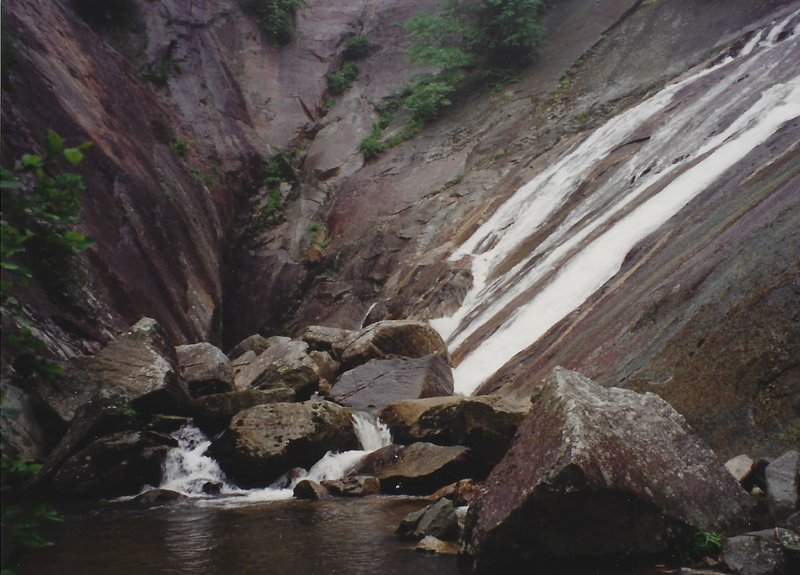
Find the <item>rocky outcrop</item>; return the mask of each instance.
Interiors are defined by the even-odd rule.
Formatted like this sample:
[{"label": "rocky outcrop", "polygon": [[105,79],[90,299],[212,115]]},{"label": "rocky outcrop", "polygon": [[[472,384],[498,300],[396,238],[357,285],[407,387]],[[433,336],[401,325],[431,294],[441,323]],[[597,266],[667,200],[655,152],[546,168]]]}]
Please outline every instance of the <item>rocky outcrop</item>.
[{"label": "rocky outcrop", "polygon": [[242,487],[263,487],[271,483],[289,469],[296,467],[309,468],[329,450],[340,451],[355,449],[358,442],[353,428],[350,411],[330,402],[313,400],[302,403],[279,403],[252,407],[236,414],[228,427],[211,445],[208,453],[219,461],[220,466],[231,479]]},{"label": "rocky outcrop", "polygon": [[405,320],[379,321],[357,332],[334,346],[334,351],[341,359],[344,366],[348,369],[374,359],[382,359],[394,357],[418,358],[433,354],[445,359],[449,358],[446,346],[440,335],[431,326],[424,322]]},{"label": "rocky outcrop", "polygon": [[64,425],[72,420],[78,408],[87,403],[98,393],[119,387],[125,391],[132,408],[148,412],[170,412],[186,402],[185,388],[178,381],[175,352],[159,325],[153,319],[143,318],[128,331],[112,341],[101,351],[95,355],[73,359],[67,364],[61,376],[37,382],[36,393]]},{"label": "rocky outcrop", "polygon": [[476,570],[485,572],[534,560],[538,563],[560,560],[664,553],[696,530],[721,531],[747,519],[750,502],[742,489],[712,453],[690,430],[683,418],[658,396],[601,386],[576,373],[557,367],[542,383],[533,399],[533,406],[507,454],[488,477],[485,489],[471,505],[460,551]]},{"label": "rocky outcrop", "polygon": [[453,381],[451,368],[441,356],[431,355],[420,358],[412,359],[373,359],[344,373],[332,388],[330,395],[332,400],[348,407],[359,408],[379,408],[403,399],[413,399],[430,397],[449,396],[453,394]]},{"label": "rocky outcrop", "polygon": [[135,494],[140,491],[144,485],[158,485],[161,478],[161,469],[168,450],[177,444],[172,438],[160,434],[130,431],[114,434],[94,441],[67,459],[54,476],[53,486],[60,497],[80,499],[85,498],[112,497]]},{"label": "rocky outcrop", "polygon": [[486,471],[473,462],[468,448],[459,446],[445,447],[422,442],[406,446],[391,446],[382,448],[367,455],[356,466],[350,475],[369,475],[377,477],[381,484],[381,492],[385,494],[429,494],[441,487],[461,478],[479,476]]},{"label": "rocky outcrop", "polygon": [[177,360],[180,374],[186,382],[190,393],[194,397],[216,393],[223,393],[233,390],[233,384],[234,370],[228,357],[218,348],[207,342],[202,342],[197,344],[185,345],[176,347]]},{"label": "rocky outcrop", "polygon": [[388,406],[380,412],[380,417],[390,429],[394,440],[402,444],[424,441],[442,445],[463,445],[471,448],[475,456],[491,465],[496,464],[506,452],[515,433],[530,408],[529,402],[517,402],[495,396],[472,397],[448,397],[401,401]]}]

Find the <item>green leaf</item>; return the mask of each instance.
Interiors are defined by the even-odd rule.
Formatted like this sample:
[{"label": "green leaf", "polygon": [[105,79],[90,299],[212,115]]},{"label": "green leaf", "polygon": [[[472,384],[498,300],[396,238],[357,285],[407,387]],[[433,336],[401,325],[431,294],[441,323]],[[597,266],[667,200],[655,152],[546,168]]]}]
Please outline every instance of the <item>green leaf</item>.
[{"label": "green leaf", "polygon": [[47,134],[46,145],[46,153],[48,157],[53,157],[60,153],[63,148],[63,140],[53,129],[49,129]]},{"label": "green leaf", "polygon": [[68,148],[63,151],[64,156],[73,166],[77,166],[83,159],[84,155],[80,148],[75,147],[73,148]]},{"label": "green leaf", "polygon": [[43,159],[39,155],[31,154],[24,154],[21,158],[21,163],[24,168],[32,168],[41,167],[43,164]]}]

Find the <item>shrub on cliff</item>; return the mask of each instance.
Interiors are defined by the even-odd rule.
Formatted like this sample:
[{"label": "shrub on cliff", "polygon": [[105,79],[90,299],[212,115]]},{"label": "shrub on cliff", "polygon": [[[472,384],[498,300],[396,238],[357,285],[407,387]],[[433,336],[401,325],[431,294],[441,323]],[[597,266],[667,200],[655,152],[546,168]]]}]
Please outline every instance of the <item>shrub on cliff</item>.
[{"label": "shrub on cliff", "polygon": [[262,29],[272,41],[280,45],[287,44],[293,37],[295,30],[295,11],[304,4],[304,0],[239,0],[242,9],[255,18]]}]

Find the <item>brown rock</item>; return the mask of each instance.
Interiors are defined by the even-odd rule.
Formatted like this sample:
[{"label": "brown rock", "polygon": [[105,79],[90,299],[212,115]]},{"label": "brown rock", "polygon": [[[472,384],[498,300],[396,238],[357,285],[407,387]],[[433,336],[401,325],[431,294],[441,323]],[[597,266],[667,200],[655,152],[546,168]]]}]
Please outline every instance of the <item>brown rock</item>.
[{"label": "brown rock", "polygon": [[442,498],[446,498],[451,500],[455,506],[465,506],[469,505],[479,492],[481,488],[480,484],[471,479],[463,479],[445,486],[438,490],[429,497],[430,500],[437,500]]},{"label": "brown rock", "polygon": [[298,499],[315,500],[322,500],[329,499],[332,497],[330,492],[326,487],[315,481],[307,479],[303,479],[296,484],[293,490],[293,496]]},{"label": "brown rock", "polygon": [[345,406],[358,408],[381,407],[400,400],[452,395],[453,391],[453,378],[451,369],[444,359],[436,355],[430,355],[425,357],[412,359],[394,359],[372,360],[344,373],[332,388],[331,395],[333,400]]},{"label": "brown rock", "polygon": [[235,385],[237,389],[262,389],[289,388],[294,390],[296,398],[301,400],[308,399],[318,387],[320,378],[318,363],[308,355],[308,345],[303,342],[289,340],[279,342],[272,345],[247,366],[236,376]]},{"label": "brown rock", "polygon": [[505,453],[516,431],[530,408],[529,402],[519,403],[497,396],[463,397],[462,396],[399,401],[388,406],[380,412],[380,416],[390,429],[395,442],[405,444],[420,441],[425,441],[443,445],[464,445],[472,449],[475,456],[490,465],[496,464]]},{"label": "brown rock", "polygon": [[208,453],[219,461],[221,467],[232,480],[242,487],[265,487],[290,468],[297,467],[309,468],[328,451],[343,451],[357,448],[357,440],[349,411],[331,402],[313,400],[302,403],[279,403],[252,407],[236,414],[228,427],[211,445]]},{"label": "brown rock", "polygon": [[576,373],[558,367],[541,383],[529,414],[504,459],[494,468],[477,500],[470,507],[460,550],[478,571],[509,567],[534,558],[542,562],[576,558],[663,553],[681,536],[687,537],[696,530],[720,531],[746,519],[750,505],[746,494],[713,454],[693,434],[682,417],[657,396],[601,386]]},{"label": "brown rock", "polygon": [[443,541],[431,535],[428,535],[422,538],[414,548],[418,551],[431,552],[439,554],[456,555],[458,550],[457,544],[447,541]]},{"label": "brown rock", "polygon": [[340,496],[359,497],[380,494],[380,481],[375,477],[361,475],[357,475],[335,480],[324,480],[320,482],[332,495]]},{"label": "brown rock", "polygon": [[469,448],[457,446],[445,447],[422,442],[406,446],[387,446],[369,454],[356,466],[350,475],[374,475],[381,481],[381,492],[385,494],[411,494],[422,495],[429,494],[441,487],[461,478],[475,476],[477,470],[471,459]]},{"label": "brown rock", "polygon": [[438,333],[425,322],[406,320],[388,320],[375,323],[357,332],[334,347],[334,353],[339,353],[345,368],[351,368],[373,359],[381,359],[395,357],[418,358],[433,354],[448,360],[447,347]]},{"label": "brown rock", "polygon": [[228,426],[232,417],[245,409],[259,405],[274,403],[291,402],[295,396],[294,390],[287,388],[277,388],[266,390],[252,389],[236,391],[225,393],[207,395],[196,399],[192,403],[191,413],[198,426],[207,433],[212,435]]},{"label": "brown rock", "polygon": [[347,339],[352,337],[356,332],[349,330],[338,328],[322,326],[309,326],[300,334],[299,339],[307,343],[312,350],[333,353],[334,349],[342,342]]},{"label": "brown rock", "polygon": [[266,338],[258,333],[245,338],[237,344],[229,351],[228,356],[231,360],[240,359],[245,353],[252,352],[257,356],[265,351],[273,344],[279,342],[271,338]]}]

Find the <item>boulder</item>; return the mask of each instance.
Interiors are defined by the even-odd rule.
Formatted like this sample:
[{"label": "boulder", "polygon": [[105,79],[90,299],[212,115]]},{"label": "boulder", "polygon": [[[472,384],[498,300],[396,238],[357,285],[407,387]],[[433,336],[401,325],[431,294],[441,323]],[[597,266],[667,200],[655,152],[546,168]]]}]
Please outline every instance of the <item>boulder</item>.
[{"label": "boulder", "polygon": [[742,486],[749,476],[755,463],[754,460],[745,454],[741,454],[732,458],[725,462],[725,467],[734,477]]},{"label": "boulder", "polygon": [[335,381],[338,379],[341,373],[341,363],[334,359],[329,352],[313,350],[309,352],[309,356],[316,366],[316,370],[320,380]]},{"label": "boulder", "polygon": [[232,417],[243,410],[259,405],[275,403],[291,402],[295,396],[295,392],[288,388],[276,388],[267,390],[251,389],[234,391],[226,393],[212,394],[197,398],[192,402],[191,412],[193,419],[200,428],[209,435],[213,435],[227,427]]},{"label": "boulder", "polygon": [[800,554],[800,535],[786,529],[777,528],[748,533],[727,539],[723,549],[723,561],[732,572],[741,575],[781,575],[798,572]]},{"label": "boulder", "polygon": [[453,394],[453,378],[451,369],[444,359],[436,355],[429,355],[425,357],[412,359],[374,359],[342,374],[338,382],[333,385],[330,395],[332,400],[343,405],[356,408],[381,407],[400,400],[444,396]]},{"label": "boulder", "polygon": [[271,389],[283,387],[293,389],[297,400],[307,400],[317,389],[320,381],[319,366],[308,354],[308,345],[304,342],[288,340],[279,342],[272,345],[239,373],[235,380],[236,389]]},{"label": "boulder", "polygon": [[145,509],[155,507],[160,507],[177,503],[188,498],[186,496],[173,490],[161,489],[156,489],[151,489],[137,496],[131,500],[126,502],[126,506],[132,507],[140,509]]},{"label": "boulder", "polygon": [[76,358],[67,363],[61,377],[37,381],[36,392],[65,425],[72,420],[78,408],[88,402],[100,391],[120,387],[127,392],[132,407],[147,412],[165,412],[180,411],[185,399],[185,388],[178,383],[175,350],[167,341],[163,331],[155,320],[143,318],[127,332],[114,339],[96,355]]},{"label": "boulder", "polygon": [[369,476],[360,475],[358,476],[351,476],[340,479],[332,480],[324,480],[319,483],[331,493],[336,496],[359,497],[380,494],[380,482],[377,478]]},{"label": "boulder", "polygon": [[471,448],[475,457],[482,459],[492,466],[498,462],[505,453],[516,431],[530,408],[530,402],[517,403],[497,396],[469,397],[454,396],[401,401],[388,406],[380,412],[380,417],[390,429],[395,442],[405,444],[422,441],[445,445],[463,445]]},{"label": "boulder", "polygon": [[57,494],[63,497],[76,499],[87,498],[116,497],[138,493],[146,485],[156,485],[160,483],[162,466],[168,450],[178,444],[172,438],[152,432],[127,431],[115,434],[96,440],[67,459],[54,476],[53,484]]},{"label": "boulder", "polygon": [[381,492],[385,494],[400,494],[427,495],[448,484],[462,478],[475,476],[477,471],[468,448],[457,446],[444,447],[428,443],[421,442],[406,446],[393,445],[379,449],[365,456],[349,475],[372,475],[379,478],[381,485]]},{"label": "boulder", "polygon": [[747,517],[750,507],[749,498],[712,452],[692,432],[682,417],[657,395],[601,386],[577,373],[557,367],[542,382],[533,397],[531,410],[506,454],[485,482],[485,487],[470,507],[460,548],[464,562],[479,572],[514,568],[529,561],[545,564],[551,561],[612,559],[624,555],[660,554],[687,541],[695,531],[722,531]]},{"label": "boulder", "polygon": [[340,349],[341,343],[347,339],[352,337],[356,332],[349,330],[338,328],[322,326],[309,326],[300,334],[299,339],[307,343],[312,350],[333,353],[335,348]]},{"label": "boulder", "polygon": [[46,484],[51,477],[71,455],[84,448],[92,442],[105,436],[122,431],[135,429],[138,425],[135,413],[129,408],[127,391],[123,388],[102,390],[90,401],[78,408],[67,431],[45,461],[42,468],[31,484],[38,487]]},{"label": "boulder", "polygon": [[373,359],[383,359],[395,357],[418,358],[433,354],[448,360],[447,347],[439,334],[431,326],[424,322],[405,320],[388,320],[375,323],[366,327],[333,346],[334,356],[340,357],[345,368],[349,369]]},{"label": "boulder", "polygon": [[227,355],[232,360],[239,358],[246,353],[252,352],[255,356],[259,355],[268,349],[272,344],[277,343],[283,339],[287,340],[290,338],[266,338],[258,333],[245,338],[233,347]]},{"label": "boulder", "polygon": [[443,498],[419,510],[408,514],[401,522],[397,530],[398,534],[403,537],[419,539],[430,535],[442,540],[454,540],[458,534],[458,526],[455,506],[450,500]]},{"label": "boulder", "polygon": [[307,479],[303,479],[296,484],[293,490],[293,496],[298,499],[317,500],[321,500],[330,499],[332,496],[328,489],[315,481]]},{"label": "boulder", "polygon": [[234,370],[228,357],[218,348],[207,342],[196,343],[196,344],[177,346],[176,351],[179,370],[186,383],[190,393],[194,397],[216,393],[222,393],[233,390]]},{"label": "boulder", "polygon": [[238,413],[227,428],[210,446],[209,454],[216,459],[229,478],[242,487],[263,487],[268,485],[289,469],[295,467],[309,468],[328,451],[343,451],[357,449],[358,442],[352,423],[350,411],[331,402],[313,400],[302,403],[279,403],[255,406]]},{"label": "boulder", "polygon": [[788,451],[770,463],[766,468],[766,490],[770,508],[776,520],[781,521],[800,508],[799,502],[800,492],[800,453],[796,451]]}]

